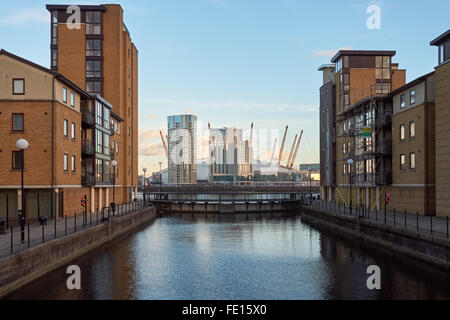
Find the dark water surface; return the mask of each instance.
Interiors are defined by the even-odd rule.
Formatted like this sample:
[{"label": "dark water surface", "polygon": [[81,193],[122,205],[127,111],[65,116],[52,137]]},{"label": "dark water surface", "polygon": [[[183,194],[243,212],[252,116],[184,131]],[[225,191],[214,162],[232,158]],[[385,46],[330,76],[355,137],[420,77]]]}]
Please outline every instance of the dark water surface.
[{"label": "dark water surface", "polygon": [[[450,299],[450,278],[448,274],[418,262],[376,247],[357,243],[311,227],[301,221],[300,216],[279,215],[262,217],[241,215],[225,216],[173,216],[160,218],[151,225],[135,234],[123,237],[70,263],[80,266],[82,273],[82,289],[78,291],[69,291],[66,286],[66,266],[57,270],[11,295],[9,299],[210,299],[285,299],[289,300],[306,299]],[[377,264],[381,269],[382,291],[367,290],[367,267]]]}]

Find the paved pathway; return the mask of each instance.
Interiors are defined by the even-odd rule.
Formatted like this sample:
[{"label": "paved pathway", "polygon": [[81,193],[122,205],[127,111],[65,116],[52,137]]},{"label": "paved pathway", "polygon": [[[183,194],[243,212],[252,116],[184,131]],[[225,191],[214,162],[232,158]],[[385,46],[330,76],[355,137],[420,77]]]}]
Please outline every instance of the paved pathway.
[{"label": "paved pathway", "polygon": [[[37,222],[27,223],[24,232],[25,241],[22,244],[21,237],[21,232],[20,227],[13,227],[12,232],[12,249],[11,246],[11,228],[7,229],[5,234],[0,234],[0,259],[11,255],[11,248],[13,255],[24,251],[31,247],[59,238],[90,228],[102,223],[102,213],[101,212],[88,213],[83,224],[83,215],[79,213],[76,216],[64,219],[60,218],[47,221],[47,225],[42,226]],[[115,217],[120,217],[138,211],[143,205],[142,200],[128,205],[121,205],[116,208]],[[108,214],[105,210],[105,218],[107,219]]]},{"label": "paved pathway", "polygon": [[404,211],[400,212],[387,211],[386,217],[384,211],[370,211],[362,209],[356,210],[354,207],[350,216],[350,209],[339,206],[333,203],[322,201],[316,201],[310,206],[337,215],[343,215],[372,221],[381,225],[385,224],[399,229],[417,232],[421,234],[431,235],[438,238],[450,239],[449,230],[449,224],[448,217],[442,217],[420,216],[416,214],[405,213]]}]

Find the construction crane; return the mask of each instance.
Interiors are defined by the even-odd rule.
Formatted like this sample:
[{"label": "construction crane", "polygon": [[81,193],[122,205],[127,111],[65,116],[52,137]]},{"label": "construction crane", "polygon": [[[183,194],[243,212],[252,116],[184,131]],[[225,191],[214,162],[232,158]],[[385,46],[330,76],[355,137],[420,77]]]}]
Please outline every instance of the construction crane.
[{"label": "construction crane", "polygon": [[287,166],[291,169],[293,168],[295,162],[299,149],[303,134],[303,129],[300,134],[300,136],[298,140],[294,155],[293,156],[291,160],[291,164]]},{"label": "construction crane", "polygon": [[251,147],[253,143],[253,134],[254,124],[252,121],[251,127],[250,142],[249,141],[250,147]]},{"label": "construction crane", "polygon": [[277,143],[277,139],[276,137],[275,142],[273,148],[272,154],[271,157],[270,164],[272,164],[274,159],[275,152]]},{"label": "construction crane", "polygon": [[165,152],[167,157],[168,157],[168,148],[162,132],[160,129],[160,134],[162,141]]},{"label": "construction crane", "polygon": [[281,146],[278,160],[278,168],[281,164],[281,162],[283,154],[286,138],[288,130],[288,126],[287,125],[285,131]]},{"label": "construction crane", "polygon": [[292,146],[291,149],[287,163],[287,168],[289,168],[291,163],[292,155],[293,157],[294,149],[295,149],[298,136],[299,135],[296,135]]}]

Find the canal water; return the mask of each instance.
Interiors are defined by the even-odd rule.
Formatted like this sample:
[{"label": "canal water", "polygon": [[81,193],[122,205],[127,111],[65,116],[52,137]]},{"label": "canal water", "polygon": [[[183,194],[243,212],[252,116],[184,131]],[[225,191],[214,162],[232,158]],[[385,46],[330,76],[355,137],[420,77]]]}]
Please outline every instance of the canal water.
[{"label": "canal water", "polygon": [[[190,215],[182,217],[174,215],[161,218],[137,233],[123,237],[72,262],[81,268],[82,290],[68,291],[66,284],[66,267],[60,268],[6,298],[11,299],[141,299],[149,300],[170,299],[237,299],[282,299],[291,300],[314,299],[450,299],[450,276],[439,270],[379,248],[355,242],[315,228],[302,221],[299,215],[267,214],[262,217],[258,215],[222,215],[208,216]],[[381,270],[381,291],[372,291],[367,289],[367,267],[377,264]]]}]

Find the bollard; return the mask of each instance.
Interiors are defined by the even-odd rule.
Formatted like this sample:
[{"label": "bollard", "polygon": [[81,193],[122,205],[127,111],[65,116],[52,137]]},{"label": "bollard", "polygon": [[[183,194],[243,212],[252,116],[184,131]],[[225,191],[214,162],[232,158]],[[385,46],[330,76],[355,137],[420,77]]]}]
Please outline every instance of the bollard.
[{"label": "bollard", "polygon": [[432,219],[433,217],[431,214],[430,219],[430,231],[432,235],[433,233],[433,224],[432,221],[433,223]]},{"label": "bollard", "polygon": [[42,243],[46,242],[45,241],[45,225],[43,222],[42,227]]},{"label": "bollard", "polygon": [[447,215],[446,220],[447,234],[447,240],[449,237],[449,218]]},{"label": "bollard", "polygon": [[407,228],[407,212],[405,208],[405,231]]},{"label": "bollard", "polygon": [[65,235],[67,235],[67,215],[63,216],[65,217]]},{"label": "bollard", "polygon": [[11,225],[11,239],[10,237],[11,245],[11,250],[10,250],[12,255],[13,251],[13,228]]},{"label": "bollard", "polygon": [[30,247],[30,223],[28,223],[28,247]]}]

